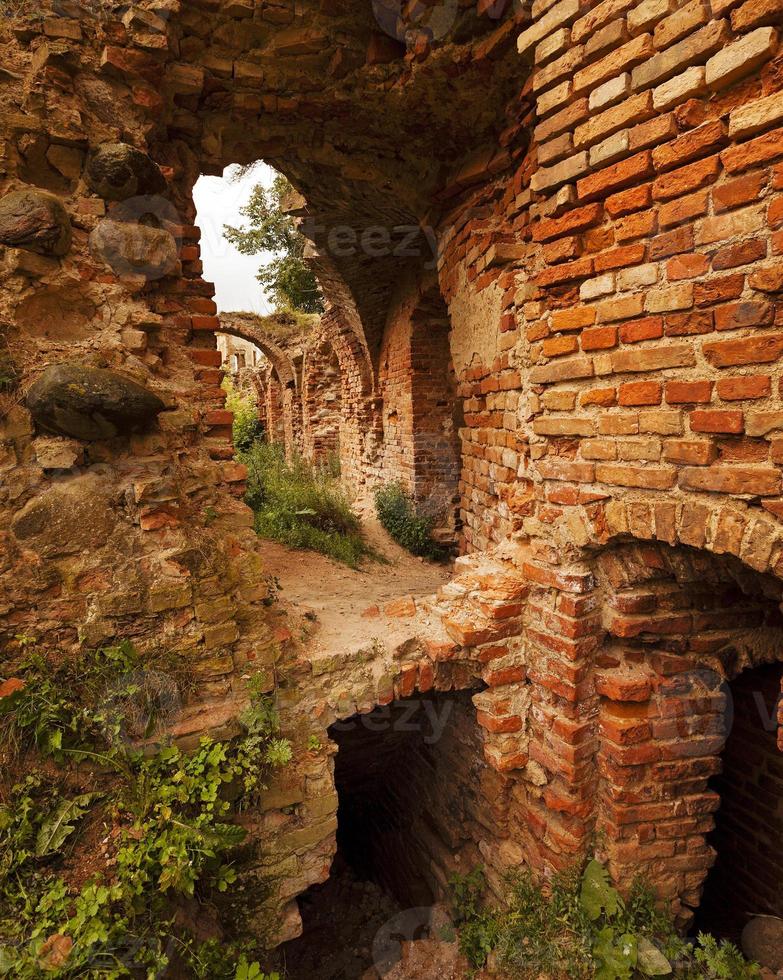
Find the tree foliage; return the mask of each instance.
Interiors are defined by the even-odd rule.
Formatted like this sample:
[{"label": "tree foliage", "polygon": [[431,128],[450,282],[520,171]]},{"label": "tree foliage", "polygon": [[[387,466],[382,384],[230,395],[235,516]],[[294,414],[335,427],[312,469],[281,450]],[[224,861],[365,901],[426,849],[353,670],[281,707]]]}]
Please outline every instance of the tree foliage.
[{"label": "tree foliage", "polygon": [[323,300],[315,275],[304,260],[305,238],[299,231],[293,218],[283,212],[283,201],[293,190],[285,175],[278,174],[269,189],[260,184],[256,185],[247,204],[240,212],[248,221],[243,227],[224,226],[224,237],[243,254],[248,255],[270,252],[275,256],[258,270],[257,279],[270,294],[279,309],[292,309],[307,313],[317,313],[323,311]]}]

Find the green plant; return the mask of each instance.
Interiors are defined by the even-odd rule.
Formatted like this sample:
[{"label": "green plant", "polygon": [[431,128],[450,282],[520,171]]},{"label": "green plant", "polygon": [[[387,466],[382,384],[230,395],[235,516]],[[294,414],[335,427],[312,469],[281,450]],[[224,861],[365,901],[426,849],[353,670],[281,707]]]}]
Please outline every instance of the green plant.
[{"label": "green plant", "polygon": [[232,437],[235,448],[238,452],[247,451],[257,441],[263,440],[265,435],[263,426],[258,416],[258,408],[250,396],[235,390],[230,378],[226,376],[223,381],[222,386],[227,393],[226,402],[226,408],[234,413],[232,425]]},{"label": "green plant", "polygon": [[358,517],[354,514],[343,492],[336,481],[309,466],[300,457],[286,462],[282,447],[257,442],[250,450],[239,456],[248,467],[247,502],[255,512],[255,529],[259,535],[277,540],[293,548],[306,548],[321,552],[352,567],[356,567],[362,558],[373,554],[361,535]]},{"label": "green plant", "polygon": [[[49,972],[65,979],[156,976],[176,961],[179,975],[264,978],[258,963],[249,960],[246,950],[231,944],[210,953],[174,921],[175,905],[191,899],[214,904],[237,880],[236,865],[246,834],[232,816],[265,787],[268,774],[291,759],[291,744],[279,735],[279,720],[273,704],[250,680],[250,703],[240,719],[243,735],[226,743],[205,738],[192,754],[170,744],[147,756],[114,736],[124,720],[109,717],[117,705],[105,707],[105,684],[115,691],[124,689],[127,668],[140,662],[132,647],[124,645],[82,656],[75,670],[55,665],[39,654],[26,654],[19,671],[25,685],[0,703],[4,711],[3,743],[15,737],[14,752],[34,753],[48,762],[46,777],[35,771],[11,788],[0,810],[0,975],[29,980]],[[111,859],[85,883],[74,889],[61,872],[64,851],[78,845],[79,826],[88,820],[105,824],[105,841],[111,841]],[[75,778],[100,782],[100,792],[74,792],[70,787]],[[78,777],[61,763],[74,758],[81,761]],[[46,723],[59,735],[45,737]],[[88,776],[89,763],[99,764]]]},{"label": "green plant", "polygon": [[322,744],[319,737],[314,734],[309,735],[307,745],[308,751],[317,752],[321,750]]},{"label": "green plant", "polygon": [[754,980],[760,976],[759,967],[746,961],[734,946],[700,934],[697,948],[692,948],[678,937],[668,916],[656,907],[654,892],[640,879],[634,882],[625,900],[610,882],[606,869],[596,860],[554,876],[546,890],[527,871],[517,872],[508,878],[508,907],[491,911],[483,903],[484,882],[480,870],[451,879],[453,913],[459,932],[460,948],[474,968],[482,967],[493,949],[502,965],[518,978],[567,977],[577,980],[627,980],[675,975],[690,980]]},{"label": "green plant", "polygon": [[285,202],[294,190],[285,176],[277,173],[270,189],[258,184],[254,189],[248,203],[240,212],[249,221],[249,226],[240,228],[224,225],[224,237],[243,254],[273,253],[274,257],[258,271],[257,279],[270,293],[279,307],[310,313],[323,312],[323,299],[315,275],[303,258],[307,240],[299,230],[295,221],[285,210]]},{"label": "green plant", "polygon": [[445,551],[432,539],[433,518],[420,514],[413,500],[398,482],[392,482],[378,489],[375,494],[375,508],[380,522],[394,540],[413,554],[432,559],[442,559]]}]

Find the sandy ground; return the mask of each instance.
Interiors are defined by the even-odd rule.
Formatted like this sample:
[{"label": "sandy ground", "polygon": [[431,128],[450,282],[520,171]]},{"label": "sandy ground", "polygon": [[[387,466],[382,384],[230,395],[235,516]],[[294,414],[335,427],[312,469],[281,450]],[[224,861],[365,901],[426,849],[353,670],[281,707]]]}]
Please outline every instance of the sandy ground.
[{"label": "sandy ground", "polygon": [[[314,624],[308,648],[314,654],[335,652],[342,649],[348,654],[378,634],[392,642],[396,633],[410,633],[410,619],[386,616],[383,609],[391,602],[407,596],[422,597],[433,595],[450,577],[451,563],[433,563],[413,556],[395,543],[374,517],[364,517],[363,529],[369,543],[386,561],[365,560],[359,569],[353,569],[316,552],[293,550],[272,540],[262,540],[265,573],[276,578],[280,585],[280,605],[295,617],[305,617]],[[417,616],[426,628],[426,611]]]}]

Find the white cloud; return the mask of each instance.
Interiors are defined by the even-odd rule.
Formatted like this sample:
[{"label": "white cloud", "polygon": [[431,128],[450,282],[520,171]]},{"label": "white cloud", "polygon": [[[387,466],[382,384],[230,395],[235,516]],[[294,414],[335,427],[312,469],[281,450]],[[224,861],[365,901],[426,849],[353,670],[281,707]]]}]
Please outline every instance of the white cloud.
[{"label": "white cloud", "polygon": [[204,267],[204,278],[214,283],[216,288],[215,299],[219,312],[243,310],[265,314],[273,311],[273,305],[255,277],[260,265],[271,257],[269,253],[247,256],[241,254],[223,236],[223,226],[227,224],[239,226],[246,222],[239,211],[247,202],[255,186],[260,183],[270,187],[275,175],[274,169],[260,162],[238,179],[230,179],[235,167],[227,167],[222,177],[201,176],[194,187],[193,196],[197,211],[196,223],[201,230],[201,255]]}]

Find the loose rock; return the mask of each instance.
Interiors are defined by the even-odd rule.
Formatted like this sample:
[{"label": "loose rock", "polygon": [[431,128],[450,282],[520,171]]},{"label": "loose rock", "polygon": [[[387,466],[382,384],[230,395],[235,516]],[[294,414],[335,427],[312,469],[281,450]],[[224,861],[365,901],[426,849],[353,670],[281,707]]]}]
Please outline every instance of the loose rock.
[{"label": "loose rock", "polygon": [[27,405],[37,424],[43,429],[84,440],[107,439],[137,431],[153,420],[165,407],[161,399],[144,387],[114,371],[73,364],[61,364],[48,368],[28,392]]},{"label": "loose rock", "polygon": [[124,143],[112,143],[101,146],[89,161],[86,172],[86,178],[91,189],[105,199],[115,201],[121,201],[134,196],[162,194],[166,189],[166,180],[158,167],[149,156],[136,148]]},{"label": "loose rock", "polygon": [[90,236],[90,247],[94,254],[102,259],[120,276],[142,276],[150,280],[157,280],[175,271],[178,263],[178,252],[176,242],[172,235],[164,229],[140,224],[105,220],[98,225]]},{"label": "loose rock", "polygon": [[748,958],[773,971],[783,970],[783,919],[772,916],[757,916],[749,921],[743,930],[741,941],[743,951]]},{"label": "loose rock", "polygon": [[0,199],[0,244],[10,247],[23,249],[45,255],[63,256],[68,252],[72,239],[71,223],[68,215],[60,200],[53,195],[32,189],[9,193]]}]

